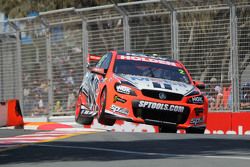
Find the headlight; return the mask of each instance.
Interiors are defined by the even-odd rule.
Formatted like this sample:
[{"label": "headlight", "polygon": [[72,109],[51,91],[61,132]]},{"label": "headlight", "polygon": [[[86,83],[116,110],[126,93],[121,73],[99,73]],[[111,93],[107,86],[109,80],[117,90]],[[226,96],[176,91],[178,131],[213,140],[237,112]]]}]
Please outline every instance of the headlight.
[{"label": "headlight", "polygon": [[201,104],[199,105],[204,104],[204,96],[197,96],[189,98],[187,102],[191,104]]},{"label": "headlight", "polygon": [[115,89],[118,93],[125,94],[129,95],[136,96],[136,93],[129,87],[122,85],[118,83],[115,84]]},{"label": "headlight", "polygon": [[200,93],[198,90],[194,89],[193,91],[186,95],[189,96],[199,95]]}]

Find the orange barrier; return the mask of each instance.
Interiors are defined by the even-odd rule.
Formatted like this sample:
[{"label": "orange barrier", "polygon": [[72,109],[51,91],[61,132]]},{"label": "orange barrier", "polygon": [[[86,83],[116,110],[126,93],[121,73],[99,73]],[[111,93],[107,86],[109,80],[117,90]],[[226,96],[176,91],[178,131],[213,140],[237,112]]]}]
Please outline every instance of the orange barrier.
[{"label": "orange barrier", "polygon": [[9,100],[5,103],[2,102],[1,105],[1,121],[0,125],[3,126],[14,126],[18,127],[23,126],[24,122],[23,121],[23,117],[21,112],[20,103],[19,105],[19,100],[15,99],[10,99],[12,100]]}]

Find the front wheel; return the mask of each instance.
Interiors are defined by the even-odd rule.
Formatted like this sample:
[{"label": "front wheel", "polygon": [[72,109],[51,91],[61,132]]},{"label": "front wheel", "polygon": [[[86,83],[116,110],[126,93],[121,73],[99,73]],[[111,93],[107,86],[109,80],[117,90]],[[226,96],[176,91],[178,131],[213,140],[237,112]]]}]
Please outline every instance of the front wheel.
[{"label": "front wheel", "polygon": [[103,124],[104,125],[113,126],[115,124],[116,120],[114,119],[109,118],[105,117],[106,99],[107,101],[107,90],[108,89],[104,88],[101,95],[100,100],[100,108],[98,112],[98,116],[97,118],[99,123]]}]

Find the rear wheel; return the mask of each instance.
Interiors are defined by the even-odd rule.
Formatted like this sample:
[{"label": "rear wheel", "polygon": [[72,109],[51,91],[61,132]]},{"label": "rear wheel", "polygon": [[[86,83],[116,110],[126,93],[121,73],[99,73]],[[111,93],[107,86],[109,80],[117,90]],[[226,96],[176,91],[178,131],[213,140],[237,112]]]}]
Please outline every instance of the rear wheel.
[{"label": "rear wheel", "polygon": [[105,125],[112,126],[115,124],[116,120],[114,119],[109,118],[105,117],[106,99],[107,101],[107,90],[108,89],[104,88],[101,95],[100,100],[100,108],[98,112],[98,122]]},{"label": "rear wheel", "polygon": [[163,126],[159,126],[159,132],[162,133],[176,133],[177,131],[177,127],[174,125],[161,125]]},{"label": "rear wheel", "polygon": [[91,117],[83,114],[81,111],[82,100],[84,100],[81,98],[84,98],[82,94],[81,95],[81,91],[78,96],[78,98],[76,104],[75,119],[76,122],[83,125],[89,125],[93,122],[93,118],[95,117]]},{"label": "rear wheel", "polygon": [[206,128],[187,128],[186,131],[187,134],[204,134]]}]

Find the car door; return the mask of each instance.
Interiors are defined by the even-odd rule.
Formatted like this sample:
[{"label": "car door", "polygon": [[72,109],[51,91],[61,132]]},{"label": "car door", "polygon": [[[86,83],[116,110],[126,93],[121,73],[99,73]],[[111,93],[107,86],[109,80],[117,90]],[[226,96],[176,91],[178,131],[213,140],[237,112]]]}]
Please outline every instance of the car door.
[{"label": "car door", "polygon": [[[104,80],[105,76],[104,76],[97,74],[91,73],[91,74],[88,80],[89,82],[89,95],[88,99],[89,103],[89,107],[93,110],[96,110],[96,99],[101,92],[103,85],[104,84],[99,84],[104,82]],[[99,68],[103,68],[106,73],[107,71],[112,58],[112,53],[108,52],[110,53],[105,54],[100,60],[97,64],[96,67]]]}]

